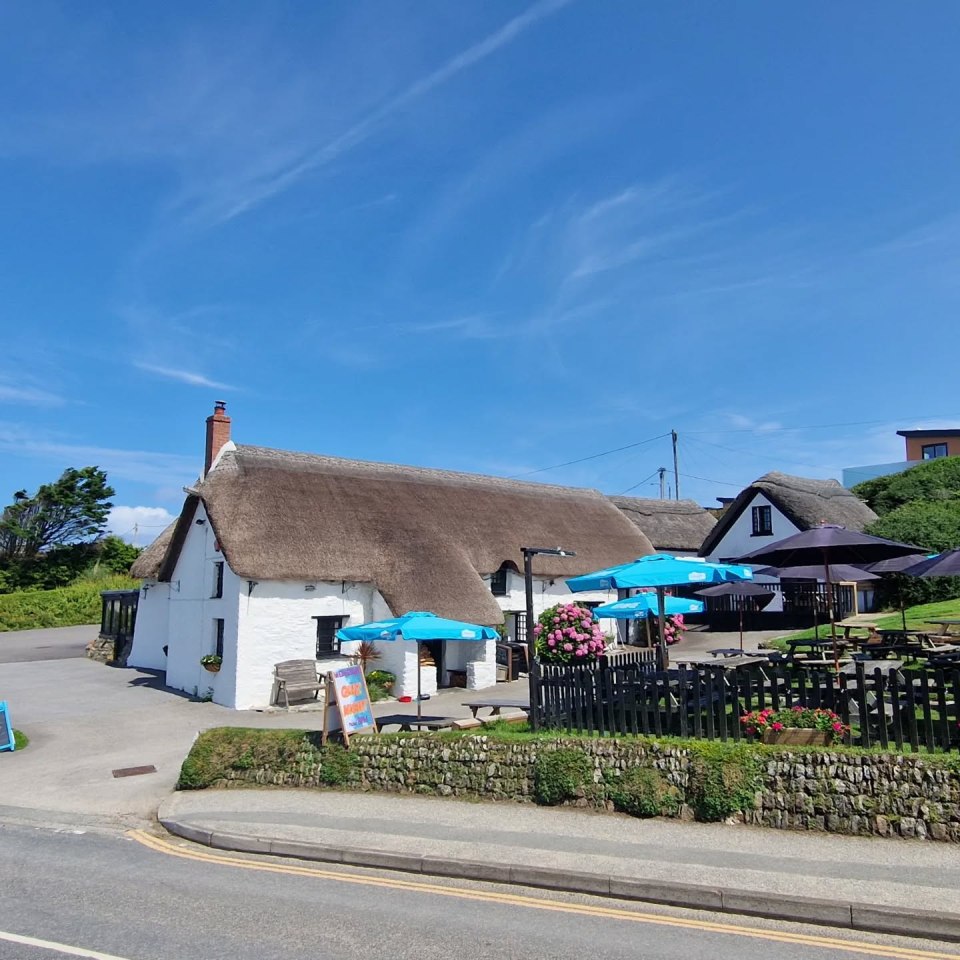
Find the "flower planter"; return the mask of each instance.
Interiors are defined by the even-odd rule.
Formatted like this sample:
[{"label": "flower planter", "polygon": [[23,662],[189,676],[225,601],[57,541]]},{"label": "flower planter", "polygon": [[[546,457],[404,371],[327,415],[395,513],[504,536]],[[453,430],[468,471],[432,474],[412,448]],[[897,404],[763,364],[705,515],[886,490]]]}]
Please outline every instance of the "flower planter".
[{"label": "flower planter", "polygon": [[796,746],[826,746],[831,743],[833,736],[832,732],[817,729],[801,728],[787,728],[777,731],[768,729],[763,732],[763,743],[770,744]]},{"label": "flower planter", "polygon": [[209,672],[215,673],[220,671],[222,665],[210,663],[201,665]]}]

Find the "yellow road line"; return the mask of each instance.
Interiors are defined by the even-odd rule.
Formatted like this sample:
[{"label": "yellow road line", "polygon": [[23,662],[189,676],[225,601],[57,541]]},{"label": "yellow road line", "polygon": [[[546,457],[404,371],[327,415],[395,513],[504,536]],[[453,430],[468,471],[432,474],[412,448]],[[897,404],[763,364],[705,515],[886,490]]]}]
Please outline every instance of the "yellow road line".
[{"label": "yellow road line", "polygon": [[543,899],[505,892],[476,890],[405,879],[377,877],[289,864],[277,864],[250,860],[188,848],[154,836],[141,830],[134,830],[126,834],[133,840],[158,852],[187,859],[250,870],[291,875],[478,901],[556,912],[705,931],[779,942],[826,948],[850,953],[902,960],[960,960],[960,954],[928,951],[821,936],[815,936],[783,931],[766,930],[725,923],[638,912],[619,908]]}]

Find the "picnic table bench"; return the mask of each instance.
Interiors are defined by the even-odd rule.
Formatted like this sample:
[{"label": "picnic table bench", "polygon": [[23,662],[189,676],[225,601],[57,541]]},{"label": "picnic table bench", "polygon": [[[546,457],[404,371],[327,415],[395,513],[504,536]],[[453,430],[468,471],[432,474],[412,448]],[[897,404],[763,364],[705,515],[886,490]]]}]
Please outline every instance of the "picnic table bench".
[{"label": "picnic table bench", "polygon": [[462,704],[471,710],[472,717],[476,718],[480,709],[487,708],[491,709],[491,716],[499,716],[503,708],[516,709],[529,714],[530,708],[529,701],[518,699],[493,698],[479,701],[469,702]]},{"label": "picnic table bench", "polygon": [[295,699],[311,699],[316,700],[323,685],[319,680],[315,660],[304,659],[280,662],[275,665],[276,703],[282,695],[286,708],[289,709],[291,695]]},{"label": "picnic table bench", "polygon": [[375,717],[379,730],[387,726],[398,725],[401,732],[411,732],[415,729],[425,729],[433,731],[450,729],[458,718],[437,716],[422,716],[397,714],[379,717]]}]

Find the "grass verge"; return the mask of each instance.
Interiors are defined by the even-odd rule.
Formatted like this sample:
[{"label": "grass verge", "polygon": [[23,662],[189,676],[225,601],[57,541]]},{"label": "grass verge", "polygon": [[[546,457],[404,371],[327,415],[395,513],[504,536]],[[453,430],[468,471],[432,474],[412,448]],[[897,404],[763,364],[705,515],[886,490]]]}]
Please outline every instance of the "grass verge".
[{"label": "grass verge", "polygon": [[[906,608],[907,629],[938,633],[940,628],[930,623],[930,620],[943,619],[960,619],[960,599],[951,600],[919,605]],[[879,629],[901,629],[903,624],[900,611],[878,613],[873,621]],[[799,639],[809,639],[815,636],[814,627],[768,642],[767,647],[774,649],[786,649],[786,640]],[[830,635],[830,624],[826,623],[819,626],[819,636],[824,639]]]}]

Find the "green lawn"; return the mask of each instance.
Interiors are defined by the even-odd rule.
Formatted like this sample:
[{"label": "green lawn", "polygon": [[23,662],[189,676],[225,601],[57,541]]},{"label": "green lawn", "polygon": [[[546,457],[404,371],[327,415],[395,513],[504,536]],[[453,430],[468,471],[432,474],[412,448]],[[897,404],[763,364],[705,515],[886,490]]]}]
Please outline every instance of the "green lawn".
[{"label": "green lawn", "polygon": [[[939,632],[940,628],[929,623],[929,619],[960,619],[960,599],[951,600],[908,607],[906,611],[907,628],[923,630],[928,629],[932,632]],[[899,629],[903,626],[900,611],[879,613],[873,621],[880,629]],[[769,642],[768,646],[774,647],[783,646],[781,642],[790,639],[806,639],[814,637],[814,629],[810,628]],[[821,637],[828,637],[830,632],[829,623],[820,626],[819,631]]]}]

